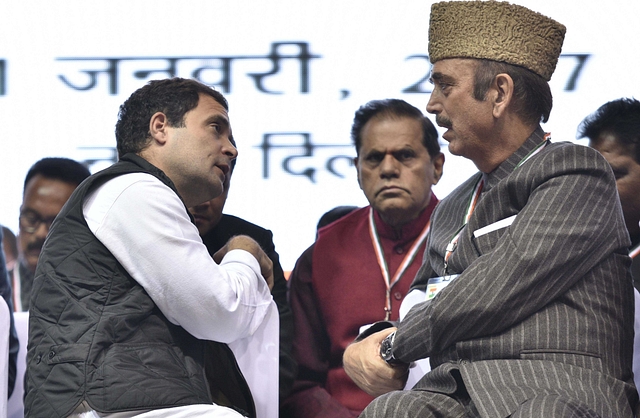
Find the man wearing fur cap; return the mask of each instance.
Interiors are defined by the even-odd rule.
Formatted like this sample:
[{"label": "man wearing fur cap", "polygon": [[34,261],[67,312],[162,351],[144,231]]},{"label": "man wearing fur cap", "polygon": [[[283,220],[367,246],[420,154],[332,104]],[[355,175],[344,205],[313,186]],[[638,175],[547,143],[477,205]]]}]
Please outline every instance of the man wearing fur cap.
[{"label": "man wearing fur cap", "polygon": [[[431,79],[435,86],[426,109],[444,129],[451,153],[471,159],[480,170],[439,203],[432,216],[432,226],[422,266],[413,283],[413,289],[427,289],[425,300],[412,308],[399,324],[380,323],[373,326],[344,351],[345,371],[368,393],[379,396],[364,410],[362,417],[452,416],[509,417],[632,417],[638,400],[631,367],[632,358],[634,301],[627,249],[630,243],[616,191],[614,174],[602,156],[587,147],[564,142],[553,143],[539,125],[549,118],[552,102],[549,82],[560,53],[566,27],[551,19],[520,6],[494,1],[439,2],[432,6],[429,33],[429,55],[433,65]],[[402,391],[409,363],[429,356],[432,369],[410,390]]]}]

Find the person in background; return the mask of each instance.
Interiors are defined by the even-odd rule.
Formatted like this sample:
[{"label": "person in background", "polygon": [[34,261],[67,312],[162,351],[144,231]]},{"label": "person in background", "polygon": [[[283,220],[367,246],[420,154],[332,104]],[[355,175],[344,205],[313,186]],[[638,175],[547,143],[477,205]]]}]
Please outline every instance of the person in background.
[{"label": "person in background", "polygon": [[43,244],[53,221],[77,186],[90,175],[89,170],[79,162],[66,158],[51,157],[41,159],[31,166],[24,181],[23,200],[20,208],[18,240],[18,259],[13,269],[9,272],[13,290],[14,311],[18,312],[29,310],[29,303],[34,276]]},{"label": "person in background", "polygon": [[283,415],[296,418],[356,417],[373,398],[356,386],[342,368],[342,353],[357,335],[361,327],[383,319],[398,319],[400,305],[420,265],[432,212],[438,201],[431,189],[442,176],[444,157],[440,150],[436,129],[420,110],[400,99],[373,100],[362,106],[355,114],[351,135],[356,151],[355,162],[358,182],[370,205],[353,211],[319,230],[317,241],[299,257],[289,281],[290,301],[294,317],[294,353],[299,369],[292,393],[283,406]]},{"label": "person in background", "polygon": [[[212,256],[223,247],[235,235],[247,235],[257,241],[273,263],[274,285],[271,292],[278,308],[280,324],[279,352],[279,393],[281,403],[291,390],[296,372],[296,365],[292,355],[292,344],[293,324],[292,315],[287,298],[287,283],[273,241],[273,235],[271,231],[235,216],[222,213],[229,193],[231,177],[237,163],[237,158],[231,162],[230,170],[225,179],[224,192],[219,196],[201,204],[189,208],[204,244]],[[233,138],[230,138],[234,146]]]},{"label": "person in background", "polygon": [[[554,20],[521,6],[499,1],[450,1],[431,5],[428,48],[433,88],[426,109],[443,129],[450,153],[470,159],[480,170],[441,201],[433,214],[424,262],[412,286],[426,291],[423,300],[412,307],[399,323],[382,322],[370,328],[344,351],[344,369],[365,390],[377,398],[363,411],[362,418],[401,417],[633,417],[639,399],[632,373],[634,297],[628,253],[629,239],[610,166],[596,150],[569,142],[552,142],[539,124],[548,120],[553,105],[549,81],[559,59],[566,28]],[[403,390],[410,362],[429,357],[431,369],[409,390]]]},{"label": "person in background", "polygon": [[316,238],[317,240],[319,230],[325,226],[337,220],[359,208],[356,206],[347,205],[345,206],[338,206],[331,209],[323,214],[319,219],[316,228]]},{"label": "person in background", "polygon": [[617,188],[627,229],[631,239],[630,255],[632,259],[632,273],[636,289],[640,289],[640,101],[632,98],[621,98],[604,104],[594,113],[583,120],[578,129],[578,138],[589,138],[589,146],[600,152],[611,166],[615,175]]},{"label": "person in background", "polygon": [[[244,235],[234,237],[211,258],[187,209],[220,195],[237,151],[229,139],[232,133],[226,98],[217,91],[193,79],[174,78],[151,81],[133,93],[121,106],[115,131],[119,162],[89,177],[74,192],[52,224],[36,270],[30,307],[25,396],[25,417],[110,417],[131,416],[156,417],[256,417],[255,402],[227,344],[253,336],[274,306],[270,290],[273,285],[272,263],[256,241]],[[212,386],[205,376],[205,357],[221,385]],[[220,357],[206,356],[206,340],[218,342]]]},{"label": "person in background", "polygon": [[19,350],[19,343],[17,333],[14,322],[12,304],[11,286],[9,281],[9,277],[7,273],[4,250],[3,251],[4,243],[3,237],[4,225],[0,230],[0,294],[6,303],[8,307],[10,319],[9,340],[8,374],[8,397],[10,397],[13,392],[15,384],[17,369],[17,357]]}]

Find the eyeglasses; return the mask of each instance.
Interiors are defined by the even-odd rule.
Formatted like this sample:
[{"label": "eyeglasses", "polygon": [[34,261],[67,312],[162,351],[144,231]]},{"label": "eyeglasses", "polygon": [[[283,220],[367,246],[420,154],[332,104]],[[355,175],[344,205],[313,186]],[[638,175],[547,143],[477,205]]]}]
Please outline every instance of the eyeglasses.
[{"label": "eyeglasses", "polygon": [[19,225],[21,230],[30,234],[32,234],[37,231],[41,224],[44,224],[47,230],[49,230],[53,221],[54,221],[55,217],[44,218],[35,212],[31,211],[20,212],[19,221]]}]

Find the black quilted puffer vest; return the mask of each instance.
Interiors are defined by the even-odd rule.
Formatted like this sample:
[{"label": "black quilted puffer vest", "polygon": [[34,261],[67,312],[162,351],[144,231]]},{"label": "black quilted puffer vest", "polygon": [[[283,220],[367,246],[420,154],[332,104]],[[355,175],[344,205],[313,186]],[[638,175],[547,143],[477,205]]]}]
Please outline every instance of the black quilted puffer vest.
[{"label": "black quilted puffer vest", "polygon": [[[107,413],[162,408],[214,402],[204,375],[205,345],[182,328],[169,322],[146,293],[90,231],[84,219],[82,205],[88,192],[108,180],[123,174],[141,172],[152,174],[177,193],[173,184],[163,172],[136,155],[128,154],[112,166],[90,177],[77,188],[52,225],[38,264],[31,299],[25,394],[25,417],[66,417],[85,399],[94,410]],[[240,382],[240,391],[252,410],[253,403],[243,378],[238,370],[232,353],[222,344],[226,350],[219,351],[226,356],[216,368],[236,371],[234,379]],[[212,391],[217,398],[218,389]]]}]

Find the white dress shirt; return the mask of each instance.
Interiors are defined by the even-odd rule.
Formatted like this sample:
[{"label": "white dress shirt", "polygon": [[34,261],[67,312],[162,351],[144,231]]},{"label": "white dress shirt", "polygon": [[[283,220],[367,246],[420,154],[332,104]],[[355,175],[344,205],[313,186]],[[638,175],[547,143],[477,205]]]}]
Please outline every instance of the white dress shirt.
[{"label": "white dress shirt", "polygon": [[[169,321],[182,327],[197,338],[229,343],[252,335],[261,324],[273,299],[266,282],[261,275],[259,263],[250,253],[243,250],[234,250],[227,253],[219,265],[214,262],[201,240],[196,227],[190,220],[183,203],[173,191],[154,176],[144,173],[120,175],[98,187],[86,198],[83,208],[84,217],[90,229],[98,239],[114,256],[134,279],[142,286]],[[202,416],[227,417],[240,415],[230,409],[214,405],[198,405],[158,410],[106,415],[99,414],[83,405],[71,416],[80,417],[121,417],[142,416],[146,417]]]}]

